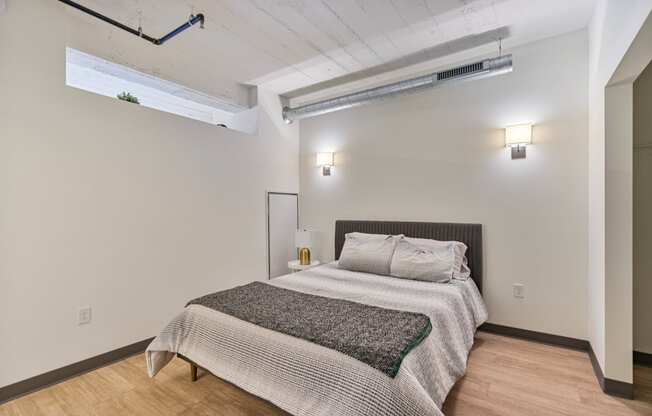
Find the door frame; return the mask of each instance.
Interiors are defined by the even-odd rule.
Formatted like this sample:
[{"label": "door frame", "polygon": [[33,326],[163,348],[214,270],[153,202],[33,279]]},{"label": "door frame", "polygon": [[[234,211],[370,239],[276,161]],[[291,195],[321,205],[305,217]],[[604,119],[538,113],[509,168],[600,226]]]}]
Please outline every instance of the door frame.
[{"label": "door frame", "polygon": [[266,191],[266,227],[267,249],[267,270],[268,280],[271,280],[271,253],[270,230],[270,195],[275,195],[296,196],[296,229],[299,229],[299,194],[294,192],[288,192]]}]

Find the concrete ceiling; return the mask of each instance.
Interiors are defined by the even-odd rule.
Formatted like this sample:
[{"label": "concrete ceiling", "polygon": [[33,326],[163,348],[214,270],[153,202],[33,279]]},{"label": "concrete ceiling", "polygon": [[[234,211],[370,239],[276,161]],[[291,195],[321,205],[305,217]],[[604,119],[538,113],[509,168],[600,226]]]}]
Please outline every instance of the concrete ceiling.
[{"label": "concrete ceiling", "polygon": [[[506,48],[587,27],[596,0],[77,0],[81,3],[137,28],[140,18],[145,33],[158,37],[180,24],[193,10],[206,14],[206,26],[203,31],[193,28],[161,47],[178,49],[179,53],[196,55],[199,59],[195,70],[210,74],[211,82],[234,87],[241,84],[262,86],[293,99],[291,104],[297,104],[387,80],[404,77],[433,66],[445,64],[452,59],[468,59],[476,55],[496,50],[495,37],[502,34]],[[202,85],[188,85],[200,90]]]}]

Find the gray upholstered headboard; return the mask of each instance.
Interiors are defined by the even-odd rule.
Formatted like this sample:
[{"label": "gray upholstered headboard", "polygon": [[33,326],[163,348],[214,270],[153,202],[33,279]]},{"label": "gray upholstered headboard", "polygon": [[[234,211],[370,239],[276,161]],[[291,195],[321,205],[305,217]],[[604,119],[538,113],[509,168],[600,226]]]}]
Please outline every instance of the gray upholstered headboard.
[{"label": "gray upholstered headboard", "polygon": [[360,232],[374,234],[383,234],[394,235],[403,234],[409,237],[433,239],[445,241],[459,241],[464,243],[468,246],[467,257],[469,266],[471,270],[471,276],[482,293],[482,275],[483,269],[482,246],[482,224],[446,223],[406,222],[382,221],[369,221],[337,220],[335,228],[335,260],[339,259],[345,239],[345,234],[352,232]]}]

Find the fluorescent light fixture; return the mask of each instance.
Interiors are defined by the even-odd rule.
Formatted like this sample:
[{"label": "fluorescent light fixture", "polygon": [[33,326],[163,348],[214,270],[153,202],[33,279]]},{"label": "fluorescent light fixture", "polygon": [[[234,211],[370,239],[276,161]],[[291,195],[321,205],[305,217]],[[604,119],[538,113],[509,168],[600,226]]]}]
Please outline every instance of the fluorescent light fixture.
[{"label": "fluorescent light fixture", "polygon": [[316,166],[321,167],[323,176],[330,176],[331,172],[331,168],[334,164],[334,153],[330,152],[321,152],[316,154]]},{"label": "fluorescent light fixture", "polygon": [[526,146],[532,143],[532,124],[522,124],[518,125],[509,126],[505,128],[505,143],[506,147],[511,147],[512,159],[526,158]]}]

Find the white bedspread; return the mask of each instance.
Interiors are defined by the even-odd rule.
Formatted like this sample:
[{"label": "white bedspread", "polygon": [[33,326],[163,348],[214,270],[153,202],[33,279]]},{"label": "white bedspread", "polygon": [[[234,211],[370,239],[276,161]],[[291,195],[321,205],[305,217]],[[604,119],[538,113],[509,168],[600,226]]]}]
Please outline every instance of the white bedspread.
[{"label": "white bedspread", "polygon": [[432,325],[432,333],[406,356],[395,379],[353,358],[307,341],[269,330],[202,306],[191,305],[178,315],[148,347],[146,354],[149,373],[152,377],[172,359],[177,351],[212,373],[274,404],[296,416],[371,416],[407,416],[442,415],[440,409],[450,389],[464,373],[476,328],[487,319],[487,311],[479,291],[471,279],[444,284],[407,280],[341,270],[332,263],[298,273],[284,276],[268,282],[279,287],[322,296],[340,298],[372,305],[421,313],[429,315]]}]

